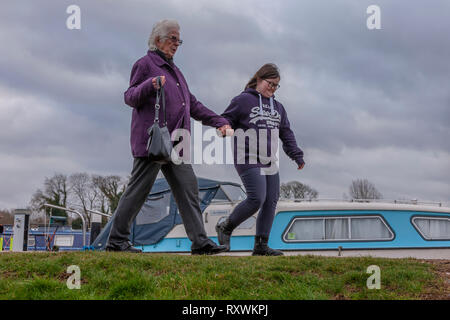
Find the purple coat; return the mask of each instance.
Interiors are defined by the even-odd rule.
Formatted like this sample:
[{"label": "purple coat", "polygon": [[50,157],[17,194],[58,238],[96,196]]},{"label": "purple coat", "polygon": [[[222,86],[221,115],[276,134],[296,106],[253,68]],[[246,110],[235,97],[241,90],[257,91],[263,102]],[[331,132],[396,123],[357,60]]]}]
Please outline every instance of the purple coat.
[{"label": "purple coat", "polygon": [[[176,129],[183,128],[190,131],[190,116],[206,125],[218,128],[229,123],[226,119],[218,115],[206,107],[190,92],[184,76],[175,64],[167,62],[160,56],[156,52],[148,51],[147,55],[139,59],[133,66],[130,78],[130,85],[124,94],[124,99],[126,104],[133,108],[131,126],[131,137],[130,137],[132,153],[134,157],[146,157],[147,153],[146,148],[148,137],[147,129],[154,123],[156,91],[152,84],[152,79],[157,76],[166,76],[166,81],[164,86],[165,92],[167,126],[171,134]],[[160,123],[162,123],[162,115],[160,110]]]}]

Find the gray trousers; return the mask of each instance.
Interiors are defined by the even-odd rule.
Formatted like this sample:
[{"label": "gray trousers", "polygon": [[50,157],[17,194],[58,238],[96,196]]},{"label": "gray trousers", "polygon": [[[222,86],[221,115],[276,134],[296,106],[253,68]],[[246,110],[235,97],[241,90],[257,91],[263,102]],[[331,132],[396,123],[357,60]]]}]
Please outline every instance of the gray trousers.
[{"label": "gray trousers", "polygon": [[172,163],[164,164],[163,165],[150,161],[146,158],[135,158],[130,180],[124,193],[121,197],[117,208],[114,215],[114,218],[109,237],[108,244],[115,246],[122,247],[128,242],[132,223],[136,217],[150,192],[159,171],[162,171],[170,187],[175,200],[187,234],[192,243],[191,249],[197,249],[202,247],[209,243],[214,244],[214,242],[207,237],[202,218],[198,195],[198,186],[197,179],[190,164],[184,164],[176,165]]}]

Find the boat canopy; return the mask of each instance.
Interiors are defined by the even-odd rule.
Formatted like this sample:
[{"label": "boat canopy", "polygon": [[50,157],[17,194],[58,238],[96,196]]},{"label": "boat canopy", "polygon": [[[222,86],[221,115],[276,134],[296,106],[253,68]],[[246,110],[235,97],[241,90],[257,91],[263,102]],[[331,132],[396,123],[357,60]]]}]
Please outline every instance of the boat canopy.
[{"label": "boat canopy", "polygon": [[[165,178],[161,178],[156,180],[145,202],[132,225],[131,232],[129,239],[135,246],[150,245],[158,243],[161,240],[172,230],[175,225],[182,224],[181,216],[179,214],[178,209],[170,189],[170,187]],[[225,182],[202,178],[197,178],[199,190],[199,202],[202,213],[211,202],[225,201],[230,202],[237,202],[245,199],[245,193],[239,184],[231,182]],[[104,249],[106,244],[115,215],[114,214],[91,245],[94,249],[99,250]]]}]

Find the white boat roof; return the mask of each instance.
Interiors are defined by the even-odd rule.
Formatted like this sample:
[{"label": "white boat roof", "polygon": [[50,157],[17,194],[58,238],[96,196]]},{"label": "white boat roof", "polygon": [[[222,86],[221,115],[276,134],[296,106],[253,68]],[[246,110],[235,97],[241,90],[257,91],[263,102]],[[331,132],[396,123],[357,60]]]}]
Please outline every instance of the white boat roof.
[{"label": "white boat roof", "polygon": [[298,202],[291,200],[279,200],[277,207],[277,211],[308,211],[331,210],[378,210],[401,211],[433,212],[438,213],[445,213],[450,214],[450,207],[446,207],[437,205],[406,204],[398,203],[368,202],[349,202],[341,201],[343,202],[327,201],[304,201]]}]

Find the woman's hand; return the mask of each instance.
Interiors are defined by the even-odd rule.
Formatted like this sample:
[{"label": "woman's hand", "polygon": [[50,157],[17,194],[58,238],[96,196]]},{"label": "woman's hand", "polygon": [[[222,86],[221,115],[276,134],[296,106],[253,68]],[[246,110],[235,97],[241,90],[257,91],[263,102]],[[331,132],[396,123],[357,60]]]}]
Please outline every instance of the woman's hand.
[{"label": "woman's hand", "polygon": [[234,130],[232,129],[230,125],[225,125],[217,129],[217,131],[218,135],[223,137],[226,136],[232,136],[234,134]]},{"label": "woman's hand", "polygon": [[298,170],[304,169],[303,168],[305,165],[305,163],[302,163],[302,164],[298,166]]},{"label": "woman's hand", "polygon": [[[158,84],[157,83],[157,77],[154,77],[152,80],[153,87],[158,90],[159,88]],[[161,80],[161,85],[164,86],[166,79],[165,81],[165,76],[160,76]]]}]

